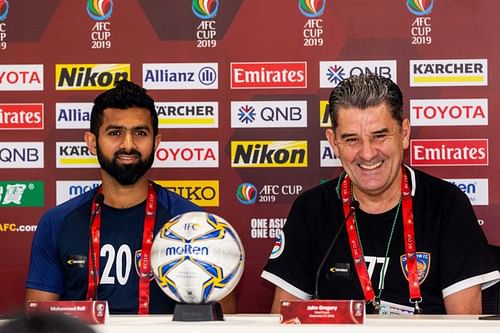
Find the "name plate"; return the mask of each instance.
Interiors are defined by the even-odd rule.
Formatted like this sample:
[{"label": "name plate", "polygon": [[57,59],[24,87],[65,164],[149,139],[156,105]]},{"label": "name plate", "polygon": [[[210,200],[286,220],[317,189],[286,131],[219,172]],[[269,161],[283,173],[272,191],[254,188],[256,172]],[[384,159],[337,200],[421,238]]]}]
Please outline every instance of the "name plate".
[{"label": "name plate", "polygon": [[365,300],[310,300],[306,301],[298,300],[293,301],[282,301],[280,311],[281,317],[280,322],[284,324],[363,324],[365,316]]},{"label": "name plate", "polygon": [[79,319],[88,324],[104,324],[109,316],[109,311],[107,301],[87,301],[29,301],[26,309],[28,314],[38,312],[45,312],[65,314]]}]

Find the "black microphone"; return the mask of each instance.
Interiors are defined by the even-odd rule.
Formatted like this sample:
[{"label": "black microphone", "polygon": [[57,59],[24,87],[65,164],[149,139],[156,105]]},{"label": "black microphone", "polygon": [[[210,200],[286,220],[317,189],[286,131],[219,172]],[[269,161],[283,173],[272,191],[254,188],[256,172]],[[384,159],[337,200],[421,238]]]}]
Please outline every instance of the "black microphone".
[{"label": "black microphone", "polygon": [[95,288],[95,294],[93,298],[97,299],[97,274],[98,274],[96,266],[96,261],[93,241],[92,238],[92,227],[94,223],[96,217],[99,212],[104,201],[104,195],[101,193],[96,193],[94,200],[95,204],[95,208],[92,214],[89,227],[89,244],[91,255],[89,259],[92,261],[88,264],[91,265],[91,273],[93,281]]},{"label": "black microphone", "polygon": [[318,268],[316,272],[315,283],[315,289],[313,299],[319,299],[319,280],[320,274],[326,262],[332,251],[335,244],[336,244],[337,240],[345,226],[348,220],[351,216],[359,207],[359,202],[353,199],[350,204],[349,211],[347,215],[338,229],[333,239]]}]

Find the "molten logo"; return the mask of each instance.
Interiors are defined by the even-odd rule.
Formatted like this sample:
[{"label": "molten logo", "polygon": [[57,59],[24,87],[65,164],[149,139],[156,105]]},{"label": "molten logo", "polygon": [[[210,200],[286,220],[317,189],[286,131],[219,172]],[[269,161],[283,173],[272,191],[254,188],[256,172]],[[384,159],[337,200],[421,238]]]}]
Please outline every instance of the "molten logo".
[{"label": "molten logo", "polygon": [[268,62],[266,63],[231,63],[231,89],[256,89],[279,88],[307,88],[307,62]]},{"label": "molten logo", "polygon": [[195,15],[199,18],[203,20],[209,20],[215,17],[218,11],[219,7],[219,0],[192,0],[192,10]]},{"label": "molten logo", "polygon": [[413,14],[418,16],[422,16],[427,15],[432,11],[434,3],[434,0],[407,0],[407,7],[409,11]]},{"label": "molten logo", "polygon": [[236,168],[239,167],[307,167],[307,141],[231,141],[231,166]]},{"label": "molten logo", "polygon": [[110,18],[113,10],[113,0],[87,0],[87,12],[90,18],[96,21],[102,21],[106,20]]},{"label": "molten logo", "polygon": [[195,255],[199,256],[200,255],[207,256],[209,252],[208,247],[204,246],[198,246],[187,243],[182,246],[178,246],[166,247],[165,250],[165,255],[168,256],[186,256]]},{"label": "molten logo", "polygon": [[299,0],[298,2],[298,6],[301,13],[305,16],[311,18],[315,18],[320,16],[324,13],[326,2],[326,0]]},{"label": "molten logo", "polygon": [[488,139],[465,139],[423,140],[411,140],[411,165],[418,166],[488,166]]}]

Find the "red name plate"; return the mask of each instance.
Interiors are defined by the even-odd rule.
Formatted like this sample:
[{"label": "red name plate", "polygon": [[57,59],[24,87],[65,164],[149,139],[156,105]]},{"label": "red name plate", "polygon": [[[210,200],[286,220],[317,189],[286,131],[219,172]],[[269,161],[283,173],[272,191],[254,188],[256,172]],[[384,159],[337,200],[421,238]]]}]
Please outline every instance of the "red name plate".
[{"label": "red name plate", "polygon": [[282,301],[280,313],[281,315],[281,323],[286,324],[363,324],[365,316],[365,300],[315,300],[303,301],[295,300],[293,301]]},{"label": "red name plate", "polygon": [[35,312],[48,312],[65,314],[79,319],[90,324],[104,324],[109,315],[109,311],[107,301],[30,301],[27,305],[27,311],[28,315]]}]

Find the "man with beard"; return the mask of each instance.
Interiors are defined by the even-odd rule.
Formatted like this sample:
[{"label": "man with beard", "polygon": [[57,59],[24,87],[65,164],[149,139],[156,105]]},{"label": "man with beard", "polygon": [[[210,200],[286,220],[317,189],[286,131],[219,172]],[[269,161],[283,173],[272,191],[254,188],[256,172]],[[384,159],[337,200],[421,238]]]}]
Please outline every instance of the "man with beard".
[{"label": "man with beard", "polygon": [[[164,224],[174,216],[190,211],[200,211],[199,207],[176,194],[148,180],[146,173],[153,165],[154,153],[162,138],[158,131],[158,120],[153,99],[140,87],[129,81],[119,81],[115,87],[101,94],[95,99],[91,117],[90,132],[85,132],[85,140],[91,152],[97,155],[100,166],[101,186],[49,210],[42,216],[32,243],[31,261],[26,286],[26,301],[61,300],[78,300],[95,299],[108,301],[110,312],[124,314],[171,313],[175,304],[161,290],[152,278],[151,269],[147,266],[150,260],[140,261],[150,254],[153,238]],[[234,299],[230,297],[221,303],[226,312],[234,311]]]}]

